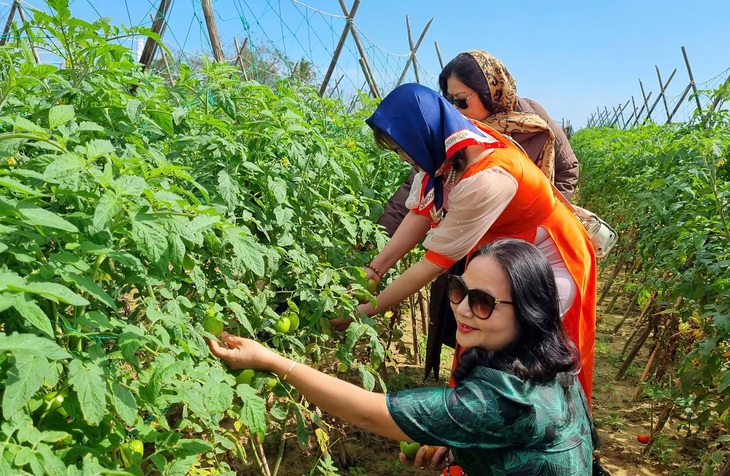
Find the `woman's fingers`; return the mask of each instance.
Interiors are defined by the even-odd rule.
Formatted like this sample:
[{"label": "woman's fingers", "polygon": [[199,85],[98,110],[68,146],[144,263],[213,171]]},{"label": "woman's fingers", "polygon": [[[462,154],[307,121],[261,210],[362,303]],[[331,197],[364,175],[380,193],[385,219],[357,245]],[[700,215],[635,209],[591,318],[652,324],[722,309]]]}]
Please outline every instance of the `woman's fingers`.
[{"label": "woman's fingers", "polygon": [[353,322],[353,319],[348,317],[340,317],[338,318],[330,319],[330,326],[337,331],[341,331],[346,330],[349,325]]}]

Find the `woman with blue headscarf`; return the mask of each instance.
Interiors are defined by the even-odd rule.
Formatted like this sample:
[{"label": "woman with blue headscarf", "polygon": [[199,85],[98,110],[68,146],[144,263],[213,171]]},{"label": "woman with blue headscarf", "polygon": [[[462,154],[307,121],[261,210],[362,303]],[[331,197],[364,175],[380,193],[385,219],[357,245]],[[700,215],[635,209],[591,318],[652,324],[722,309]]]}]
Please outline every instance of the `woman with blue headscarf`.
[{"label": "woman with blue headscarf", "polygon": [[[379,282],[391,267],[422,240],[427,251],[423,260],[413,265],[378,295],[376,308],[370,303],[359,305],[359,312],[369,315],[383,312],[424,287],[462,258],[487,243],[503,238],[518,238],[534,244],[545,255],[555,275],[564,327],[580,353],[580,381],[590,403],[591,399],[595,327],[596,266],[594,250],[584,228],[575,215],[556,198],[551,184],[541,171],[514,142],[487,126],[467,119],[452,105],[435,91],[417,84],[408,84],[396,88],[386,97],[367,121],[380,145],[396,152],[402,160],[410,163],[419,170],[406,203],[410,211],[386,246],[366,267],[367,277]],[[334,328],[343,330],[351,320],[343,318],[331,321]]]}]

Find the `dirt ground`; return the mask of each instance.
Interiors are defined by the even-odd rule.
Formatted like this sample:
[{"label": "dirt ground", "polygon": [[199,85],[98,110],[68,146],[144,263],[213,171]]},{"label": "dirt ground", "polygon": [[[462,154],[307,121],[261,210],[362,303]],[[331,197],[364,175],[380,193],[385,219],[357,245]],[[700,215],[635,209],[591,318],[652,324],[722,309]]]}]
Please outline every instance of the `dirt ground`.
[{"label": "dirt ground", "polygon": [[[611,313],[605,313],[606,304],[599,306],[597,331],[594,388],[594,416],[602,443],[602,463],[615,476],[635,476],[652,475],[685,476],[701,474],[698,463],[702,442],[696,439],[684,440],[683,435],[676,427],[680,425],[671,418],[661,434],[650,447],[636,439],[638,434],[648,435],[661,410],[652,407],[651,400],[641,394],[634,400],[638,379],[647,360],[646,349],[639,354],[623,379],[618,381],[613,379],[622,362],[621,353],[633,323],[631,316],[615,336],[613,330],[626,309],[626,303],[619,298]],[[303,452],[294,442],[294,437],[287,441],[285,455],[278,472],[280,476],[318,475],[369,476],[389,476],[405,474],[438,474],[405,467],[398,462],[398,443],[364,432],[345,424],[342,440],[332,445],[333,467],[316,458],[317,451]],[[412,319],[405,314],[399,328],[403,331],[400,348],[391,348],[396,359],[388,367],[388,380],[389,390],[428,385],[445,385],[453,353],[447,347],[442,354],[441,379],[438,384],[433,381],[423,382],[423,365],[416,361],[416,354],[423,354],[425,339],[419,320],[417,332],[420,348],[414,352]],[[250,470],[238,474],[262,475],[260,470]]]}]

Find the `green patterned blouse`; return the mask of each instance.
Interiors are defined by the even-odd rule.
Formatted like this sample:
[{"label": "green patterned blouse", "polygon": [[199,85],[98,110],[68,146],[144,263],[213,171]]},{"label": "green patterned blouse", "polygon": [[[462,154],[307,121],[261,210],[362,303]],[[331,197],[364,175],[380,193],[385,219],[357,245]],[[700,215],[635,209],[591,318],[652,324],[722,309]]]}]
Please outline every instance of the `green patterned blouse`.
[{"label": "green patterned blouse", "polygon": [[526,381],[507,373],[478,365],[456,388],[429,387],[390,393],[387,399],[389,412],[397,424],[410,438],[423,444],[450,446],[457,463],[471,476],[546,476],[591,475],[592,445],[589,425],[579,384],[576,378],[569,392],[569,402],[557,379],[545,384]]}]

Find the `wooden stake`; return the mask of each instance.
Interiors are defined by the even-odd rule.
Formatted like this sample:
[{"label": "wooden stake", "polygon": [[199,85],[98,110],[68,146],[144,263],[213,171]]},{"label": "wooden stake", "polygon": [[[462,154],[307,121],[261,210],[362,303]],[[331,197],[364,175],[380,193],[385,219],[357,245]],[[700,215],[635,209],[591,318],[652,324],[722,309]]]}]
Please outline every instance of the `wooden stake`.
[{"label": "wooden stake", "polygon": [[434,42],[436,50],[437,54],[437,55],[441,69],[442,70],[444,69],[444,65],[439,47],[438,43],[435,40]]},{"label": "wooden stake", "polygon": [[[381,94],[376,82],[365,51],[355,28],[351,26],[350,28],[350,32],[357,47],[360,55],[365,76],[370,79],[368,80],[373,97],[377,98],[381,98]],[[346,17],[349,17],[349,13],[346,5],[343,0],[339,0],[340,5],[343,12]]]},{"label": "wooden stake", "polygon": [[[170,84],[174,86],[174,81],[171,73],[170,68],[168,61],[167,56],[163,48],[160,49],[160,51],[163,59]],[[154,18],[152,14],[150,14],[150,18],[154,23]],[[163,33],[166,26],[166,22],[163,27]]]},{"label": "wooden stake", "polygon": [[415,48],[411,50],[411,53],[409,57],[402,73],[397,83],[397,86],[401,85],[403,80],[404,79],[411,62],[416,59],[416,53],[422,41],[434,18],[432,18],[427,24],[421,34],[417,42],[416,43]]},{"label": "wooden stake", "polygon": [[333,55],[333,57],[324,78],[319,91],[320,96],[324,96],[328,84],[338,60],[348,34],[351,28],[352,22],[360,3],[360,0],[354,0],[353,7],[351,8],[350,13],[347,17],[345,26],[341,35],[337,46]]},{"label": "wooden stake", "polygon": [[[690,85],[693,90],[698,111],[698,112],[702,118],[702,106],[699,97],[697,88],[694,80],[692,71],[689,62],[685,47],[683,45],[681,48],[682,52],[685,62],[690,80]],[[705,119],[703,117],[703,124],[705,123]]]},{"label": "wooden stake", "polygon": [[609,279],[604,286],[600,297],[597,304],[600,305],[603,301],[620,271],[626,259],[625,255],[622,255],[620,258],[618,263],[616,264],[611,277]]},{"label": "wooden stake", "polygon": [[214,13],[211,0],[202,0],[203,12],[205,18],[208,31],[214,56],[217,62],[221,63],[225,62],[225,59],[221,45]]},{"label": "wooden stake", "polygon": [[32,40],[32,32],[26,18],[25,13],[19,1],[15,0],[14,4],[17,4],[17,10],[19,14],[23,24],[25,31],[28,36],[28,40],[32,50],[35,60],[36,64],[40,64],[40,59],[36,48]]},{"label": "wooden stake", "polygon": [[[172,3],[172,0],[161,0],[159,5],[158,10],[150,30],[156,33],[162,38],[162,33],[164,32],[165,24],[164,19]],[[143,64],[143,70],[147,69],[154,57],[158,43],[153,39],[148,37],[139,60],[140,63]]]},{"label": "wooden stake", "polygon": [[2,36],[0,39],[0,46],[5,45],[7,41],[14,16],[16,9],[18,9],[18,0],[14,0],[6,22]]},{"label": "wooden stake", "polygon": [[408,15],[406,15],[407,37],[408,35],[409,48],[411,51],[412,56],[413,54],[413,59],[412,64],[414,73],[416,80],[416,82],[420,84],[420,79],[416,60],[414,52],[414,46],[412,38],[410,24]]},{"label": "wooden stake", "polygon": [[239,47],[238,42],[236,37],[234,35],[234,44],[237,52],[237,56],[236,61],[244,76],[244,80],[248,80],[247,75],[243,61],[243,53],[247,45],[248,41],[248,37],[244,39],[243,44]]}]

